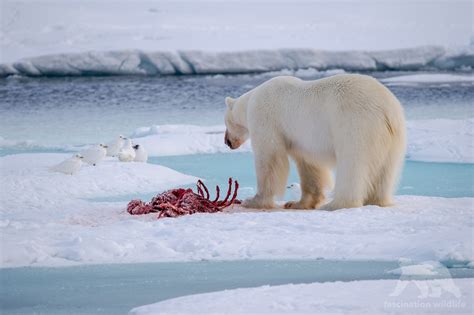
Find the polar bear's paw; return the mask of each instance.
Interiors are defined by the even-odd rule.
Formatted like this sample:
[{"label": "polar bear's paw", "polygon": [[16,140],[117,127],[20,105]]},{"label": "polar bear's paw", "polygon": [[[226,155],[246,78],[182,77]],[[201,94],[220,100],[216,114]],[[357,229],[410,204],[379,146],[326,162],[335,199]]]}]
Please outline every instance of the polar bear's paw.
[{"label": "polar bear's paw", "polygon": [[275,203],[274,203],[273,199],[263,198],[257,195],[255,196],[247,199],[242,202],[242,206],[246,208],[261,209],[272,209],[276,207]]},{"label": "polar bear's paw", "polygon": [[301,201],[289,201],[284,204],[284,208],[287,209],[315,209],[315,206],[312,206],[309,204],[302,203]]},{"label": "polar bear's paw", "polygon": [[331,211],[348,208],[358,208],[363,206],[362,202],[342,202],[335,200],[332,201],[320,207],[319,210]]}]

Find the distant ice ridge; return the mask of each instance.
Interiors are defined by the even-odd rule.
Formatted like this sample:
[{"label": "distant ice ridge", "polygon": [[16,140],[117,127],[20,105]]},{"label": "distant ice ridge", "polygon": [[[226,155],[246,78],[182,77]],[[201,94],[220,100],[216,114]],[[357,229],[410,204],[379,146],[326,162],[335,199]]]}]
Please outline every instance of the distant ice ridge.
[{"label": "distant ice ridge", "polygon": [[[474,163],[474,119],[459,120],[439,119],[432,120],[415,120],[407,122],[408,143],[407,148],[407,159],[421,161]],[[159,126],[144,127],[137,129],[133,135],[133,141],[146,147],[150,156],[165,156],[195,154],[207,154],[231,152],[224,143],[225,125],[207,126],[177,125],[163,125]],[[251,150],[250,142],[246,142],[237,152],[247,152]]]},{"label": "distant ice ridge", "polygon": [[27,140],[23,141],[18,141],[5,139],[4,137],[0,136],[0,147],[6,148],[11,147],[20,147],[20,148],[24,147],[26,148],[35,146],[34,142],[32,141]]},{"label": "distant ice ridge", "polygon": [[474,75],[464,75],[442,74],[438,74],[428,73],[430,74],[423,73],[425,74],[406,75],[387,78],[381,79],[382,82],[388,85],[396,85],[401,84],[405,85],[409,84],[426,83],[448,83],[452,82],[463,83],[470,83],[474,82]]},{"label": "distant ice ridge", "polygon": [[430,69],[447,70],[470,69],[474,68],[474,45],[463,47],[447,49],[439,46],[428,46],[412,48],[381,51],[330,51],[311,49],[296,49],[254,50],[234,52],[174,51],[167,51],[149,52],[138,50],[106,51],[94,51],[79,53],[56,54],[23,59],[14,63],[0,65],[0,77],[12,75],[41,76],[72,76],[95,75],[172,75],[253,73],[275,71],[286,69],[305,69],[310,68],[318,70],[339,69],[350,71],[397,70],[421,70]]}]

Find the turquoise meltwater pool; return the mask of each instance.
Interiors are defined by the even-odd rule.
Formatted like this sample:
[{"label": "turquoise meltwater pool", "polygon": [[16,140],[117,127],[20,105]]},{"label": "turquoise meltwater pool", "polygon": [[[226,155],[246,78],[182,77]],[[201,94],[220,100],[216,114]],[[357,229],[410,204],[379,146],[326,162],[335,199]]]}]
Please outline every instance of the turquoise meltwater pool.
[{"label": "turquoise meltwater pool", "polygon": [[[474,197],[474,164],[439,163],[406,161],[404,167],[399,187],[397,194],[408,195],[418,195],[448,197]],[[238,180],[242,188],[241,197],[247,194],[251,194],[255,188],[256,182],[252,153],[236,153],[234,154],[217,154],[150,158],[150,162],[160,164],[171,168],[183,173],[190,174],[204,179],[212,186],[216,184],[225,185],[228,177],[232,177]],[[299,182],[295,165],[292,164],[288,183]]]}]

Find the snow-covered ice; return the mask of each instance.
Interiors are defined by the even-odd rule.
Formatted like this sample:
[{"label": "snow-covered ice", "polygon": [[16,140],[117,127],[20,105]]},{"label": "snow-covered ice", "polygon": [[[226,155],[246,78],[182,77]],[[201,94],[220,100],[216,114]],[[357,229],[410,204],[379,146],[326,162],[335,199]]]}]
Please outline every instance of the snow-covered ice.
[{"label": "snow-covered ice", "polygon": [[[224,139],[225,125],[206,126],[186,125],[156,125],[154,126],[138,128],[133,134],[133,142],[144,146],[147,150],[149,156],[169,156],[178,155],[201,154],[220,153],[231,152],[225,144]],[[246,152],[250,151],[250,143],[246,142],[241,148],[232,152]]]},{"label": "snow-covered ice", "polygon": [[437,119],[435,120],[422,120],[408,121],[407,125],[408,133],[407,159],[421,161],[448,162],[474,163],[474,119],[459,120]]},{"label": "snow-covered ice", "polygon": [[49,173],[46,168],[52,161],[64,159],[65,154],[23,154],[0,158],[2,176],[0,229],[2,237],[1,267],[26,266],[53,266],[83,264],[208,260],[263,259],[304,259],[395,260],[403,257],[415,260],[454,261],[464,264],[474,261],[472,249],[473,209],[474,198],[447,198],[408,196],[397,196],[395,208],[383,208],[370,206],[333,212],[315,211],[248,211],[236,207],[224,213],[191,215],[174,219],[156,219],[156,214],[141,216],[130,216],[126,211],[126,201],[108,202],[94,202],[85,198],[113,196],[119,194],[155,192],[176,186],[195,182],[196,178],[181,174],[161,166],[141,163],[121,163],[109,159],[95,167],[86,165],[75,177]]},{"label": "snow-covered ice", "polygon": [[[408,136],[408,145],[407,156],[408,160],[468,163],[474,163],[474,119],[458,120],[436,119],[434,120],[415,120],[407,122]],[[242,147],[234,151],[230,151],[224,143],[223,138],[225,125],[207,126],[179,125],[163,125],[138,128],[132,136],[134,142],[143,145],[147,150],[150,156],[169,156],[173,155],[202,154],[233,152],[247,152],[251,150],[250,142],[246,142]]]},{"label": "snow-covered ice", "polygon": [[95,166],[84,165],[80,171],[73,176],[48,172],[49,167],[69,157],[69,154],[48,153],[32,154],[7,155],[0,158],[0,168],[2,176],[0,194],[2,220],[10,218],[17,220],[25,220],[33,222],[49,221],[48,214],[60,217],[77,214],[91,215],[91,212],[82,213],[84,206],[90,205],[82,198],[90,198],[115,195],[136,193],[153,192],[170,188],[176,185],[194,183],[197,179],[162,166],[143,163],[120,163],[115,159],[110,158]]},{"label": "snow-covered ice", "polygon": [[[401,313],[418,314],[468,314],[472,312],[472,301],[474,279],[459,279],[416,280],[408,281],[399,294],[395,290],[400,283],[400,280],[373,280],[342,282],[332,282],[305,284],[292,284],[276,286],[265,286],[254,288],[245,288],[185,296],[135,308],[129,312],[135,315],[160,314],[194,314],[198,313],[213,314],[386,314],[397,314]],[[429,296],[421,297],[425,288]]]},{"label": "snow-covered ice", "polygon": [[417,74],[400,76],[396,76],[383,79],[381,81],[385,83],[438,83],[459,82],[474,82],[474,75],[464,75],[442,74],[425,74]]},{"label": "snow-covered ice", "polygon": [[[410,277],[423,276],[428,276],[443,275],[446,271],[449,272],[445,266],[438,262],[432,261],[430,262],[424,262],[417,264],[409,264],[403,265],[399,268],[392,270],[388,271],[389,274],[394,274],[400,276]],[[403,259],[400,263],[403,264]]]}]

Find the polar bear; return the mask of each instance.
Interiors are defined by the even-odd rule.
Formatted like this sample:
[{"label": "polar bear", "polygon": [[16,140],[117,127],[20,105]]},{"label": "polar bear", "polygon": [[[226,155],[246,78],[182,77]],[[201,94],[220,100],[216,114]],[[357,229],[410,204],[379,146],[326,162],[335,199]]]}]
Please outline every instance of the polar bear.
[{"label": "polar bear", "polygon": [[284,207],[288,209],[311,209],[319,207],[325,200],[324,189],[331,186],[331,169],[335,167],[336,175],[334,199],[320,208],[326,210],[358,207],[366,205],[391,206],[392,196],[403,164],[406,144],[404,111],[399,101],[386,87],[370,76],[353,74],[344,74],[307,82],[291,76],[280,76],[267,81],[236,99],[229,97],[225,99],[227,106],[225,117],[225,143],[232,149],[236,149],[250,137],[255,160],[257,180],[257,194],[243,202],[243,206],[251,208],[275,208],[274,196],[284,194],[289,170],[289,156],[296,162],[302,193],[300,200],[287,202]]}]

